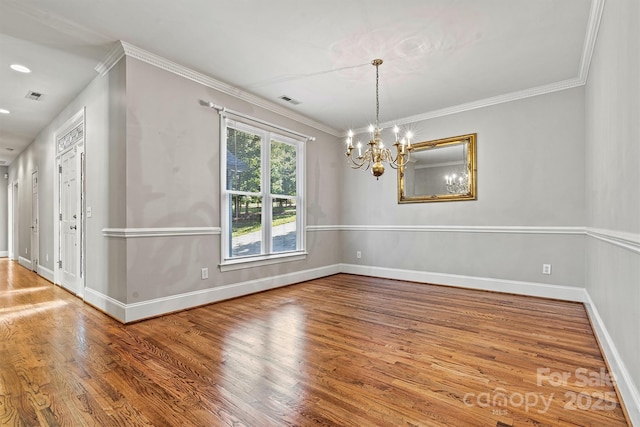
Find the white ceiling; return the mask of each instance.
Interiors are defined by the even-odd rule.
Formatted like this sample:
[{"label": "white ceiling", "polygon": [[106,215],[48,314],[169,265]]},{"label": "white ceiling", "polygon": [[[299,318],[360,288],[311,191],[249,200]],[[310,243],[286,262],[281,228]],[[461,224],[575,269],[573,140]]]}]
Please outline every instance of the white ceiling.
[{"label": "white ceiling", "polygon": [[[493,99],[504,99],[584,84],[601,0],[326,0],[314,2],[299,0],[0,0],[0,108],[9,109],[11,114],[0,114],[0,161],[11,162],[35,137],[97,74],[95,67],[107,56],[118,39],[267,100],[335,129],[337,134],[348,128],[362,128],[375,119],[375,68],[369,64],[374,57],[385,60],[380,69],[380,120],[384,123],[406,121]],[[19,74],[8,67],[16,62],[32,68],[31,74]],[[40,102],[24,99],[29,90],[44,94]],[[296,107],[278,99],[284,94],[300,102]]]}]

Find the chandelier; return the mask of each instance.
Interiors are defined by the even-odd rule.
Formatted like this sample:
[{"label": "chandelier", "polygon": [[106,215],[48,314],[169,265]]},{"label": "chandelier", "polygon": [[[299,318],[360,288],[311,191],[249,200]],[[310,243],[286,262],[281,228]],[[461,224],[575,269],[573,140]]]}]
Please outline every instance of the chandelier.
[{"label": "chandelier", "polygon": [[469,192],[469,173],[463,173],[459,175],[453,173],[453,174],[445,176],[445,183],[446,189],[449,194],[464,194]]},{"label": "chandelier", "polygon": [[[369,129],[371,139],[367,142],[368,147],[363,151],[362,143],[357,142],[355,148],[353,142],[353,132],[349,129],[347,140],[347,145],[346,154],[348,162],[353,169],[362,169],[366,170],[371,169],[373,175],[378,179],[385,171],[384,163],[388,163],[394,170],[406,164],[409,160],[412,148],[410,139],[412,136],[409,131],[404,138],[398,139],[399,129],[396,125],[393,130],[395,137],[395,142],[393,145],[396,150],[395,156],[391,149],[384,146],[381,136],[381,129],[379,125],[379,66],[383,63],[383,59],[375,59],[370,63],[376,67],[376,117],[375,126],[370,124]],[[354,152],[357,147],[357,156]]]}]

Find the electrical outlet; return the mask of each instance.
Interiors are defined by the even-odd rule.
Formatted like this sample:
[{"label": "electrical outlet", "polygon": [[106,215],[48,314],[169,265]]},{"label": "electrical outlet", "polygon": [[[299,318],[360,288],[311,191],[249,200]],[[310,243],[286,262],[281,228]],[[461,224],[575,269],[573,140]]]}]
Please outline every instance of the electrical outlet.
[{"label": "electrical outlet", "polygon": [[542,273],[543,274],[547,275],[551,275],[551,264],[543,264]]},{"label": "electrical outlet", "polygon": [[208,279],[209,275],[208,272],[208,268],[202,268],[201,271],[201,279],[203,280]]},{"label": "electrical outlet", "polygon": [[357,259],[361,259],[362,258],[362,254],[361,251],[357,251],[356,253],[356,257]]}]

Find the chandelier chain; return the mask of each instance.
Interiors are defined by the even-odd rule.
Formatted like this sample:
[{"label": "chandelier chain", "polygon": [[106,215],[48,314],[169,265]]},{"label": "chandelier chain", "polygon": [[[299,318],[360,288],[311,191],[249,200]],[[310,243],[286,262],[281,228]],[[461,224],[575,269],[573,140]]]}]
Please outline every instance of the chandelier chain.
[{"label": "chandelier chain", "polygon": [[376,129],[380,128],[379,127],[379,66],[376,62],[375,67],[376,65]]}]

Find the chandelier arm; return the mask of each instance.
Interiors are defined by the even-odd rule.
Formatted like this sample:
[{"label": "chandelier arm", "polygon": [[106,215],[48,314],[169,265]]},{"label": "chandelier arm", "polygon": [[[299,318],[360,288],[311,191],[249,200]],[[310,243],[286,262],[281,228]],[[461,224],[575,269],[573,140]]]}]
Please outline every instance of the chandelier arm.
[{"label": "chandelier arm", "polygon": [[[353,169],[357,169],[368,163],[367,169],[372,161],[368,152],[365,152],[365,155],[360,157],[348,156],[348,162]],[[360,161],[357,160],[361,158],[362,160]]]}]

